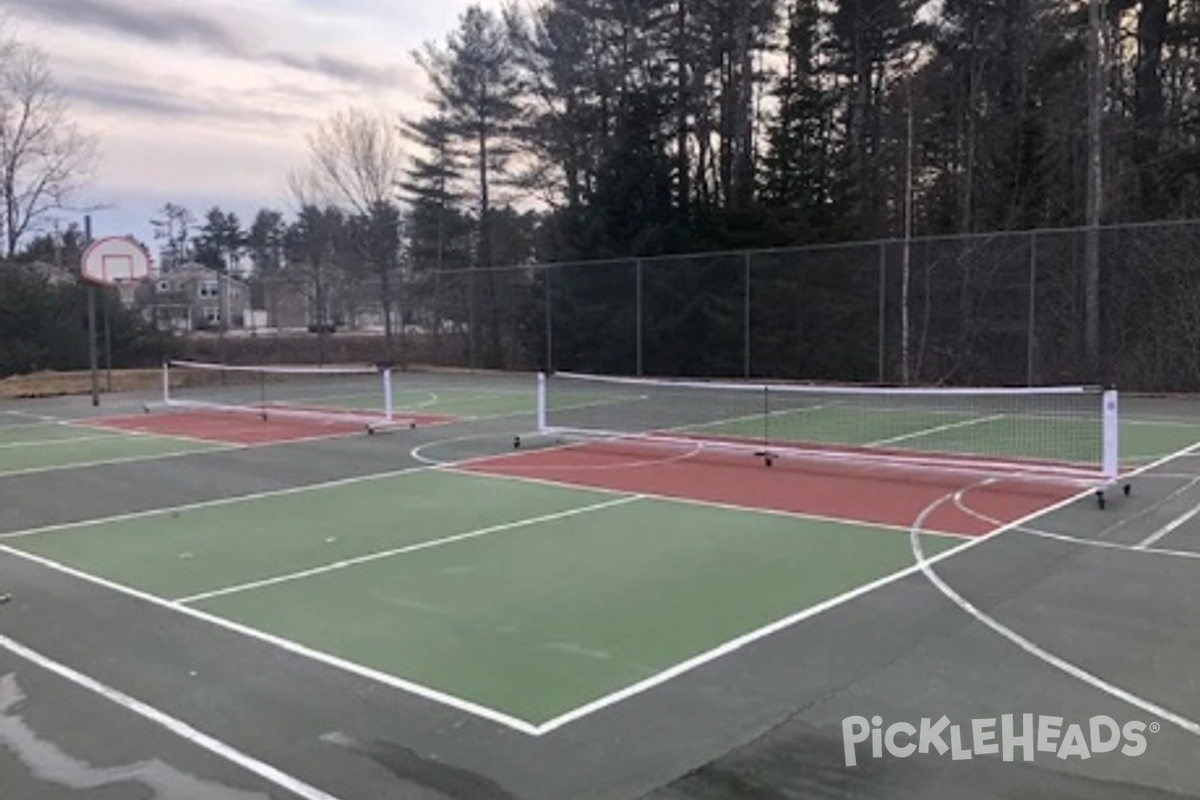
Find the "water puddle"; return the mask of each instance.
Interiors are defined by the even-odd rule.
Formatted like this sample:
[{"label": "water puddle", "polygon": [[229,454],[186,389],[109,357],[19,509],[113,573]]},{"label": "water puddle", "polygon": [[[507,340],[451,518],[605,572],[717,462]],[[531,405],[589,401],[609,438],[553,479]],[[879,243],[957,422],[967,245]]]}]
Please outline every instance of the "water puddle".
[{"label": "water puddle", "polygon": [[53,742],[40,736],[18,712],[26,697],[13,674],[0,677],[0,746],[14,754],[37,780],[77,790],[92,790],[120,783],[139,784],[149,789],[151,793],[143,795],[148,800],[270,800],[270,795],[238,789],[198,778],[157,759],[151,759],[110,767],[95,766],[65,752]]}]

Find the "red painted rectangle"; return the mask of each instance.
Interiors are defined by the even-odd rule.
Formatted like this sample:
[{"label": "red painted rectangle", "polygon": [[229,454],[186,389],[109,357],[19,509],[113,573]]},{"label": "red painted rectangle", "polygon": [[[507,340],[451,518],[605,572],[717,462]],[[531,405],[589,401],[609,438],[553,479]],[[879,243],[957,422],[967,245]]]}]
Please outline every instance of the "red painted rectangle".
[{"label": "red painted rectangle", "polygon": [[480,474],[541,480],[571,485],[796,514],[902,528],[910,527],[927,507],[941,499],[964,491],[963,504],[990,519],[982,519],[951,502],[942,503],[925,522],[923,530],[963,536],[979,536],[995,530],[994,520],[1006,524],[1049,507],[1075,494],[1079,489],[1063,484],[1003,479],[985,485],[977,478],[920,467],[778,458],[770,468],[751,453],[718,452],[641,443],[605,442],[529,451],[473,461],[459,469]]}]

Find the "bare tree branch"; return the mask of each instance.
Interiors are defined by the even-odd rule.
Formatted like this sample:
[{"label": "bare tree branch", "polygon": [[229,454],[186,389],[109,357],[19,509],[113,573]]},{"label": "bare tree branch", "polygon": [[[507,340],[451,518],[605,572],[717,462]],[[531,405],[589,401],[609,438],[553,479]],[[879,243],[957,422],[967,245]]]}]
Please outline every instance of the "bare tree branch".
[{"label": "bare tree branch", "polygon": [[366,215],[375,204],[392,202],[402,179],[405,157],[401,138],[391,122],[353,108],[336,114],[324,122],[309,139],[312,161],[310,169],[312,180],[335,202],[356,214]]},{"label": "bare tree branch", "polygon": [[98,158],[98,139],[82,130],[69,118],[69,109],[48,68],[44,54],[33,46],[10,39],[0,41],[0,200],[3,206],[3,226],[5,254],[11,258],[25,235],[38,229],[54,212],[68,207],[77,193],[91,180]]}]

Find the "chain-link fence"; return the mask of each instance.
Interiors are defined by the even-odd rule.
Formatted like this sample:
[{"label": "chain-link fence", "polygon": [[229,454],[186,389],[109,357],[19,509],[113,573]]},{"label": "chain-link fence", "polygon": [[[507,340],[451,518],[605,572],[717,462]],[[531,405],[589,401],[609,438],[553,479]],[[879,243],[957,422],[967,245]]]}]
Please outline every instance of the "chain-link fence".
[{"label": "chain-link fence", "polygon": [[879,241],[832,246],[409,274],[399,290],[404,323],[398,354],[403,361],[480,368],[561,370],[632,375],[775,378],[853,382],[980,385],[1031,385],[1065,382],[1105,382],[1136,390],[1200,390],[1200,221],[1106,228],[1093,232],[1099,240],[1101,363],[1090,366],[1085,346],[1085,229]]}]

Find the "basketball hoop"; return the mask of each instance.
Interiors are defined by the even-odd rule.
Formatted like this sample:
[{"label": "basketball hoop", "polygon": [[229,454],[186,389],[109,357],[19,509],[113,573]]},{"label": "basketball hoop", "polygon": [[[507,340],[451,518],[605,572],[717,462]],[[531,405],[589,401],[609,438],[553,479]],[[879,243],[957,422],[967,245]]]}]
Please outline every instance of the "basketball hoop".
[{"label": "basketball hoop", "polygon": [[[92,406],[99,406],[98,356],[96,342],[96,286],[114,286],[124,283],[130,284],[148,277],[151,261],[148,251],[131,236],[113,236],[99,239],[89,245],[81,258],[81,277],[88,285],[88,344],[92,392]],[[105,319],[106,343],[108,335],[108,306],[105,302]]]},{"label": "basketball hoop", "polygon": [[81,262],[81,274],[83,279],[90,283],[109,286],[125,282],[134,282],[149,276],[151,261],[149,253],[143,246],[130,236],[114,236],[99,239],[92,243],[84,253]]}]

